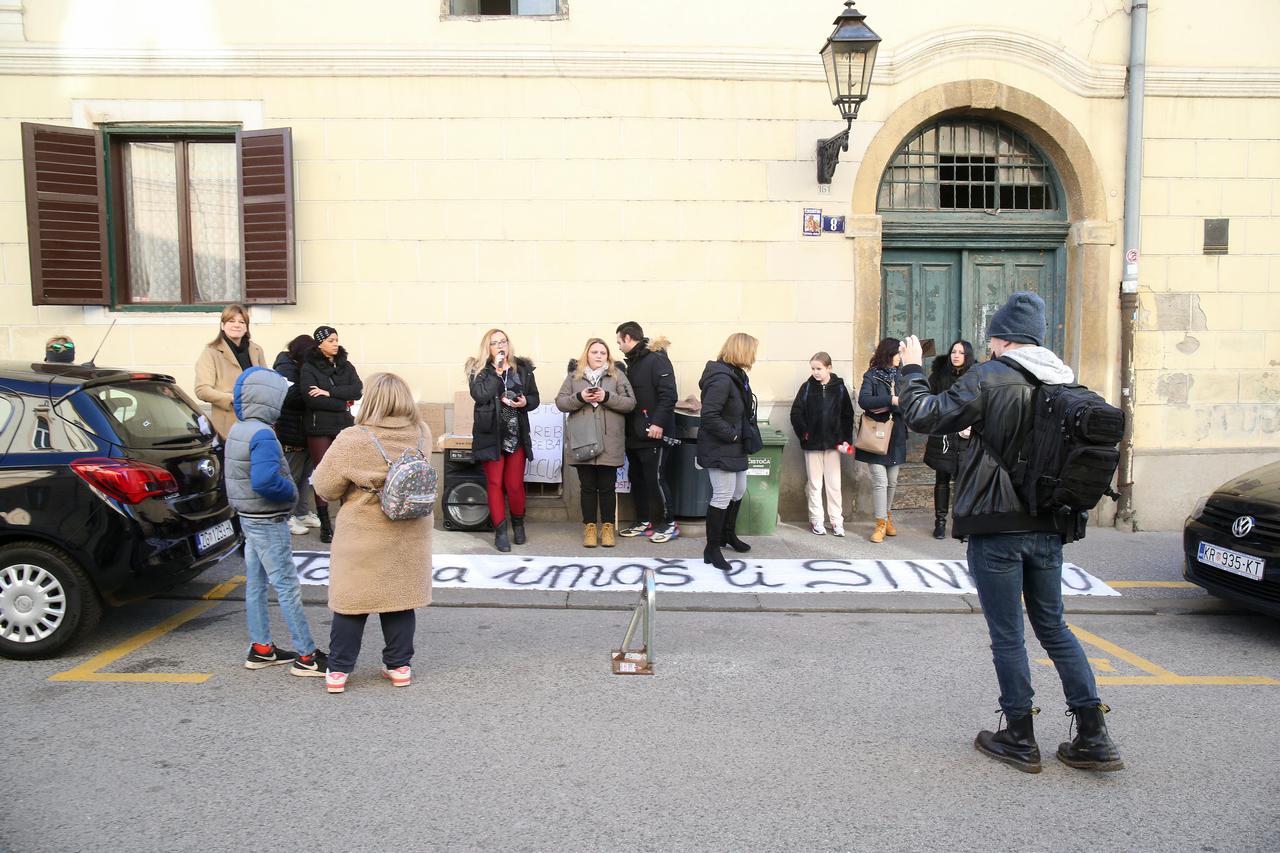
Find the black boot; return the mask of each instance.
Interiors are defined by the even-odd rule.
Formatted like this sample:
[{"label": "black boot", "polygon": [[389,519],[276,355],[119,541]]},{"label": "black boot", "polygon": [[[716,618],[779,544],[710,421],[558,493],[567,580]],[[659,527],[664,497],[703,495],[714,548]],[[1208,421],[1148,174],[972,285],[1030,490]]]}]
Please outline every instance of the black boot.
[{"label": "black boot", "polygon": [[736,552],[745,553],[751,551],[751,546],[736,536],[736,524],[742,500],[731,501],[725,512],[725,517],[721,545],[733,548]]},{"label": "black boot", "polygon": [[934,493],[935,521],[933,535],[935,539],[946,539],[946,522],[950,501],[950,479],[943,482],[935,482]]},{"label": "black boot", "polygon": [[1118,750],[1110,738],[1103,715],[1110,710],[1105,704],[1092,707],[1066,711],[1068,715],[1073,715],[1076,732],[1074,739],[1069,743],[1061,743],[1056,754],[1061,762],[1075,768],[1102,771],[1115,771],[1125,769]]},{"label": "black boot", "polygon": [[1040,752],[1034,736],[1033,717],[1039,710],[1033,708],[1031,713],[1020,718],[1008,718],[1006,727],[994,733],[985,730],[980,732],[975,739],[975,748],[992,758],[1007,764],[1024,773],[1038,773],[1042,771]]},{"label": "black boot", "polygon": [[723,540],[725,519],[728,510],[709,506],[707,511],[706,522],[706,544],[704,548],[703,559],[704,563],[710,564],[724,572],[731,572],[732,568],[722,555],[720,549],[720,544]]},{"label": "black boot", "polygon": [[507,522],[504,518],[502,522],[495,526],[494,537],[494,545],[497,550],[504,553],[511,551],[511,546],[507,534]]},{"label": "black boot", "polygon": [[527,540],[524,523],[524,517],[512,514],[510,518],[513,535],[513,540],[514,544],[519,545],[525,544]]},{"label": "black boot", "polygon": [[316,513],[320,523],[320,539],[322,543],[331,543],[333,538],[333,529],[330,518],[327,505],[316,506]]}]

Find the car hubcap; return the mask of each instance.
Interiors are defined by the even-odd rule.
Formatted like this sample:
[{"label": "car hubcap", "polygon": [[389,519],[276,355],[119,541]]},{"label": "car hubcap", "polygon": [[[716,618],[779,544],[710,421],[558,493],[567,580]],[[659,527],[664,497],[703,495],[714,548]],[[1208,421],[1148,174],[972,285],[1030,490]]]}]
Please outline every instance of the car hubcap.
[{"label": "car hubcap", "polygon": [[58,579],[39,566],[28,564],[17,564],[0,568],[0,639],[21,643],[35,642],[47,638],[55,632],[64,620],[66,612],[66,593]]}]

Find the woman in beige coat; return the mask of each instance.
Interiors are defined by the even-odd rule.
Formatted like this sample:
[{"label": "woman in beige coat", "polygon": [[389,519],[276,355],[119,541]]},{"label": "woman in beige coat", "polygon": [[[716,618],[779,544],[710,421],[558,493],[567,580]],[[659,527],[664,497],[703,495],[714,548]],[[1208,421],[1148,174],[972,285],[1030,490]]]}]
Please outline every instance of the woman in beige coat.
[{"label": "woman in beige coat", "polygon": [[217,337],[207,345],[198,358],[195,368],[195,392],[198,399],[210,403],[212,408],[210,422],[224,442],[230,429],[238,421],[233,409],[233,391],[235,382],[242,372],[252,366],[266,366],[264,353],[261,347],[250,340],[248,309],[237,303],[223,309],[220,321],[220,331]]},{"label": "woman in beige coat", "polygon": [[394,461],[408,448],[420,446],[429,455],[433,439],[404,380],[391,373],[376,373],[365,382],[363,402],[354,426],[340,432],[313,473],[312,484],[317,495],[331,502],[341,501],[330,558],[329,605],[333,615],[326,687],[331,693],[341,693],[356,663],[368,614],[379,613],[385,642],[382,675],[399,688],[410,684],[416,609],[431,603],[433,517],[392,521],[383,512],[377,491],[384,485],[389,468],[369,433],[376,437],[387,456]]},{"label": "woman in beige coat", "polygon": [[608,343],[598,338],[588,339],[582,355],[568,366],[569,372],[556,397],[556,408],[569,414],[566,434],[569,457],[579,477],[584,525],[583,546],[589,548],[597,546],[597,519],[599,523],[599,544],[605,547],[615,546],[616,506],[615,488],[617,473],[625,458],[626,416],[636,405],[634,392],[626,375],[614,365]]}]

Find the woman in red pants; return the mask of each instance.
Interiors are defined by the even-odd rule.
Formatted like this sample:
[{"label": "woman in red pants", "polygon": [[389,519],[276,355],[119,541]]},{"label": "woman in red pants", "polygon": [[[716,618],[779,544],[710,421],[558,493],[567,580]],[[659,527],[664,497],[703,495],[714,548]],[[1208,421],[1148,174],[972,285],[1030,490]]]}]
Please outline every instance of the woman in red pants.
[{"label": "woman in red pants", "polygon": [[473,458],[482,463],[486,475],[488,504],[495,530],[494,547],[503,553],[512,550],[507,535],[506,510],[510,508],[512,537],[517,545],[527,542],[524,524],[525,506],[524,474],[526,461],[532,454],[528,410],[539,406],[540,399],[534,375],[534,365],[530,360],[516,356],[508,335],[502,329],[487,330],[481,341],[478,356],[468,359],[465,369],[471,395],[475,403],[473,434]]}]

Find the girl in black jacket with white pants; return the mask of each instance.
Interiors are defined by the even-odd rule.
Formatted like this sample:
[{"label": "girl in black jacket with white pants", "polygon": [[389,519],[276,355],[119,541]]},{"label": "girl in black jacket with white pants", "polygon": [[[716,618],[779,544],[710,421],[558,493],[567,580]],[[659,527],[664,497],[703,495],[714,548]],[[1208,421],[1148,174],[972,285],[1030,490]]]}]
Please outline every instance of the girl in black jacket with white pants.
[{"label": "girl in black jacket with white pants", "polygon": [[816,535],[825,535],[822,499],[825,486],[827,516],[835,536],[844,537],[841,485],[840,454],[850,452],[854,414],[852,401],[842,379],[832,373],[832,362],[829,353],[817,352],[810,361],[811,376],[799,389],[791,409],[791,422],[804,453],[807,477],[806,490],[811,531]]},{"label": "girl in black jacket with white pants", "polygon": [[744,333],[735,333],[727,339],[716,361],[708,362],[699,383],[702,407],[697,439],[697,464],[708,471],[712,492],[706,518],[706,543],[703,561],[727,572],[732,569],[719,549],[726,544],[741,552],[749,551],[751,547],[736,536],[736,521],[746,489],[747,456],[761,449],[760,434],[755,422],[756,406],[747,375],[755,360],[759,340]]},{"label": "girl in black jacket with white pants", "polygon": [[[362,397],[362,382],[345,349],[340,346],[337,330],[329,326],[320,326],[312,333],[317,345],[307,353],[300,370],[300,384],[305,395],[304,429],[313,466],[318,467],[330,445],[342,430],[354,424],[354,419],[350,412],[351,404]],[[328,502],[315,494],[316,511],[320,524],[322,543],[332,542],[333,530],[328,511]]]}]

